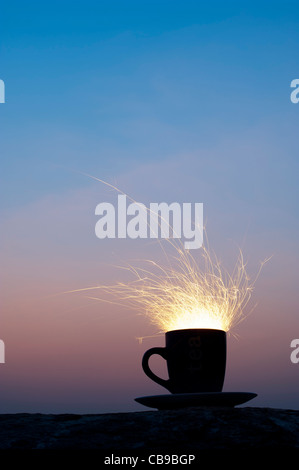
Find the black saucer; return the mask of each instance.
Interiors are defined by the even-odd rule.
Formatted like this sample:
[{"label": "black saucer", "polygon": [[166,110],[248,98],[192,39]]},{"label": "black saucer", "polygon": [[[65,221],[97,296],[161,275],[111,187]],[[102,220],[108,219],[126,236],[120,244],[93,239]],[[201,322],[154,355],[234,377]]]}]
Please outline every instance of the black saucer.
[{"label": "black saucer", "polygon": [[204,393],[193,393],[171,394],[148,396],[134,398],[139,403],[152,408],[156,408],[160,410],[167,409],[177,409],[189,407],[203,406],[207,406],[211,407],[215,406],[224,407],[233,407],[244,403],[252,399],[258,394],[249,392],[208,392]]}]

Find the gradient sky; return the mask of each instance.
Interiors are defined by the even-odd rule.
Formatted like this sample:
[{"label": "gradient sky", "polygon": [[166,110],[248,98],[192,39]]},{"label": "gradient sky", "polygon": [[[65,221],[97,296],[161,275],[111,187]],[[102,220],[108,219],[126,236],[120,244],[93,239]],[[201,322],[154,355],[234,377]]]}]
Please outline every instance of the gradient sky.
[{"label": "gradient sky", "polygon": [[[0,412],[92,412],[145,410],[133,397],[167,392],[146,377],[141,369],[142,354],[150,347],[164,345],[164,336],[148,337],[140,344],[135,337],[155,335],[156,330],[143,315],[121,307],[100,303],[83,294],[55,295],[68,290],[124,279],[124,274],[114,266],[135,258],[160,257],[158,247],[146,240],[98,240],[94,234],[96,204],[105,201],[116,202],[116,193],[82,174],[87,173],[114,184],[140,202],[202,202],[210,243],[224,263],[230,267],[237,256],[237,246],[242,246],[250,274],[254,275],[261,260],[273,256],[263,269],[252,298],[255,311],[228,336],[228,361],[224,391],[252,391],[259,394],[250,405],[299,409],[299,365],[290,362],[290,340],[299,337],[298,302],[298,139],[299,105],[290,101],[290,82],[299,76],[299,7],[296,1],[205,2],[193,1],[87,1],[7,2],[0,9],[0,77],[6,85],[6,104],[0,104],[1,212],[1,302],[0,335],[6,346],[6,364],[0,364]],[[163,373],[163,365],[156,360],[155,368]]]}]

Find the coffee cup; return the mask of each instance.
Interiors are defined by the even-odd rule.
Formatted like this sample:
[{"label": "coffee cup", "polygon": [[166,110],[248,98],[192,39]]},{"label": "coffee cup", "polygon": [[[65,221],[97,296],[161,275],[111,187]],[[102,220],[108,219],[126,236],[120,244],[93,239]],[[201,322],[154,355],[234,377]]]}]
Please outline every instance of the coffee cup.
[{"label": "coffee cup", "polygon": [[[226,332],[222,330],[212,329],[183,329],[169,331],[165,333],[165,347],[154,347],[145,352],[142,361],[142,366],[145,373],[148,377],[168,390],[172,393],[187,393],[218,392],[222,391],[225,374],[226,362]],[[149,358],[155,354],[159,355],[166,360],[169,379],[164,379],[159,377],[149,368]]]}]

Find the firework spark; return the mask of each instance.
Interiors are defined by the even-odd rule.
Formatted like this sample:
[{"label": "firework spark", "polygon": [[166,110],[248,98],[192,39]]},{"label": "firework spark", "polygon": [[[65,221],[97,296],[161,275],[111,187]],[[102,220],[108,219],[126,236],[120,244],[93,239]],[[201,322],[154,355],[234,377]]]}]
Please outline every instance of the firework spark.
[{"label": "firework spark", "polygon": [[[162,246],[166,262],[164,266],[152,260],[144,260],[144,267],[129,266],[122,269],[128,269],[133,276],[132,282],[120,282],[114,285],[100,285],[76,290],[71,292],[98,290],[102,293],[99,297],[89,297],[101,301],[128,306],[146,315],[152,324],[158,327],[159,333],[177,329],[200,328],[211,328],[229,331],[247,316],[246,308],[252,294],[255,282],[264,263],[262,263],[256,276],[253,280],[249,279],[241,250],[234,268],[230,273],[224,268],[214,253],[212,253],[207,242],[200,248],[197,260],[189,251],[184,249],[180,241],[172,239],[166,240],[175,250],[175,256],[170,257]],[[112,185],[96,178],[91,178],[104,183],[123,194],[119,189]],[[103,294],[109,294],[107,299]]]},{"label": "firework spark", "polygon": [[[120,282],[111,286],[101,285],[89,288],[93,290],[98,289],[103,293],[108,293],[111,303],[117,302],[143,312],[149,319],[151,323],[158,327],[160,333],[176,329],[199,328],[211,328],[229,331],[247,316],[245,309],[250,299],[254,286],[255,280],[251,282],[246,271],[243,257],[241,252],[231,275],[222,266],[219,261],[213,257],[206,248],[202,246],[199,262],[188,252],[184,252],[180,249],[171,266],[162,266],[151,260],[144,260],[148,268],[127,267],[134,277],[133,281],[124,283]],[[95,297],[99,300],[106,301],[103,297]]]}]

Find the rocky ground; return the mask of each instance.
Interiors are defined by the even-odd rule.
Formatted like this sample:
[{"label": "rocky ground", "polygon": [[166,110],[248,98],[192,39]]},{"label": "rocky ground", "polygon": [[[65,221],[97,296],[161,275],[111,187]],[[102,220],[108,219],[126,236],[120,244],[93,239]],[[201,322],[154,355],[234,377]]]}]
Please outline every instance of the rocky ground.
[{"label": "rocky ground", "polygon": [[[212,459],[219,455],[232,457],[242,455],[246,460],[262,451],[268,459],[283,455],[285,461],[292,455],[292,463],[299,465],[299,410],[290,410],[246,407],[236,408],[199,407],[176,410],[152,411],[91,415],[60,414],[56,415],[34,414],[0,414],[0,449],[5,451],[52,450],[62,450],[74,453],[79,450],[98,451],[102,463],[119,464],[133,467],[133,461],[119,460],[123,456],[139,456],[139,467],[141,468],[141,455],[144,466],[150,455],[195,455],[198,462],[205,457]],[[189,466],[195,462],[187,462]]]}]

